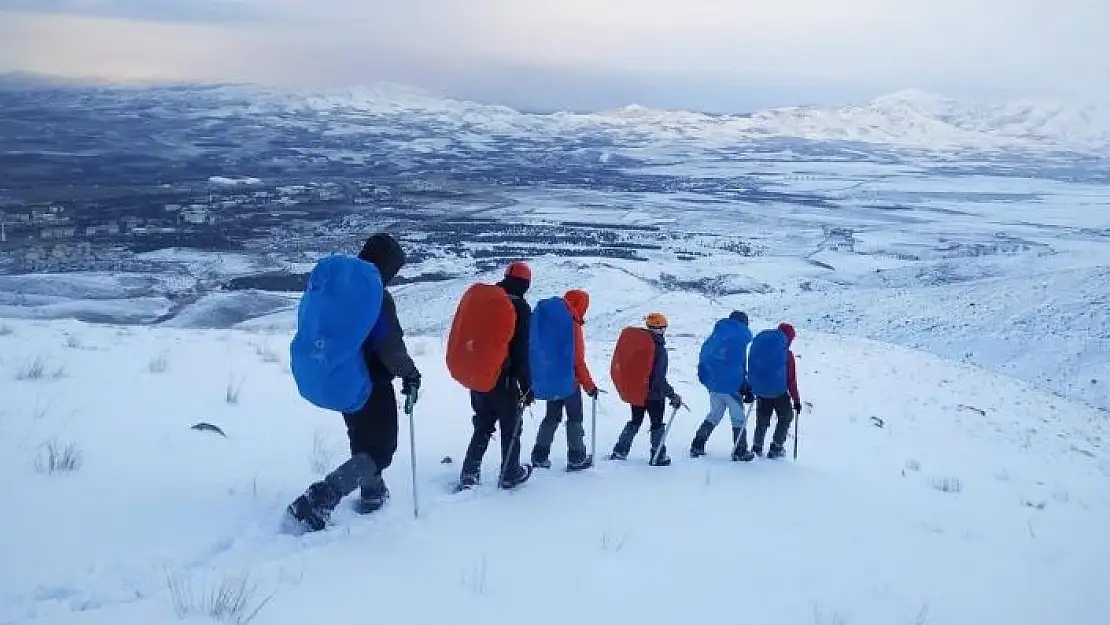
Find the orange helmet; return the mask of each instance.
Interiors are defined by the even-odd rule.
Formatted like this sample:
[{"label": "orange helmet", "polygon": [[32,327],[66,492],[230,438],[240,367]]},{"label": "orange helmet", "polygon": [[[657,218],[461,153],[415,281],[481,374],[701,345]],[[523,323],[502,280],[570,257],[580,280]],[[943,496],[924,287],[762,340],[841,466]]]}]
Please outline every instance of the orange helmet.
[{"label": "orange helmet", "polygon": [[531,281],[531,271],[529,267],[525,262],[518,261],[510,264],[505,271],[505,276],[518,278],[527,281]]},{"label": "orange helmet", "polygon": [[668,325],[667,318],[662,313],[654,312],[649,314],[648,314],[645,321],[648,329],[665,329]]}]

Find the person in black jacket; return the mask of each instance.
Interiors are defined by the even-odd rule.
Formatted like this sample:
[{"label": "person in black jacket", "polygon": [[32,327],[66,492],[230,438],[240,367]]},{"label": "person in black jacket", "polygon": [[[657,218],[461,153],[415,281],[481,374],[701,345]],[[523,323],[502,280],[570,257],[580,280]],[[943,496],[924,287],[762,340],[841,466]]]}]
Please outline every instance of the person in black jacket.
[{"label": "person in black jacket", "polygon": [[516,325],[500,378],[492,391],[487,393],[471,391],[474,429],[461,470],[459,488],[468,488],[479,484],[481,463],[495,428],[499,426],[502,462],[499,483],[502,488],[513,488],[527,481],[531,475],[533,466],[519,463],[523,408],[534,402],[528,356],[529,350],[529,328],[531,309],[524,297],[530,287],[531,271],[524,262],[514,262],[507,267],[503,279],[498,284],[509,296],[516,313]]},{"label": "person in black jacket", "polygon": [[[360,496],[355,505],[356,511],[363,514],[374,512],[384,505],[390,495],[381,473],[391,465],[398,444],[398,411],[393,379],[402,378],[402,393],[406,396],[418,393],[421,376],[407,349],[393,298],[387,289],[383,297],[377,323],[361,347],[373,389],[367,403],[356,412],[344,414],[352,457],[323,479],[315,483],[289,507],[289,514],[313,530],[322,530],[330,513],[344,497],[360,487]],[[376,266],[385,285],[389,284],[406,262],[404,251],[393,237],[385,233],[377,233],[368,238],[358,256]]]},{"label": "person in black jacket", "polygon": [[610,456],[610,460],[626,460],[635,437],[642,425],[646,413],[650,420],[649,434],[651,449],[649,463],[653,466],[670,466],[671,460],[667,453],[664,438],[665,426],[664,417],[667,401],[675,410],[683,405],[681,396],[677,394],[667,379],[669,360],[665,340],[665,334],[668,324],[666,317],[660,313],[651,313],[646,317],[645,324],[651,335],[654,342],[654,357],[649,379],[647,400],[645,406],[631,406],[631,418],[622,430]]}]

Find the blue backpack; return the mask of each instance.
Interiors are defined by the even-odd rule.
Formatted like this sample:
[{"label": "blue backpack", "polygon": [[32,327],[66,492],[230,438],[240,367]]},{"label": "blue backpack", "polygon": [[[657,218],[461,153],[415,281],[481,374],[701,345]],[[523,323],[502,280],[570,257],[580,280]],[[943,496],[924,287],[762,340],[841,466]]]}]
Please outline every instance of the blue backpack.
[{"label": "blue backpack", "polygon": [[753,393],[761,397],[777,397],[787,392],[787,361],[788,345],[786,335],[778,329],[768,329],[758,333],[751,342],[748,359],[748,381]]},{"label": "blue backpack", "polygon": [[738,393],[745,379],[747,364],[747,348],[752,339],[751,331],[741,322],[728,318],[717,321],[709,337],[704,341],[699,355],[698,372],[698,380],[712,393],[723,393],[734,395]]},{"label": "blue backpack", "polygon": [[331,255],[319,261],[309,276],[307,286],[298,306],[298,327],[290,346],[290,367],[300,395],[319,408],[352,414],[363,407],[370,397],[372,385],[362,351],[362,345],[376,328],[384,295],[384,286],[376,265],[351,256]]},{"label": "blue backpack", "polygon": [[565,399],[576,390],[576,380],[574,370],[575,358],[574,320],[565,301],[559,297],[552,297],[540,301],[535,305],[529,324],[529,363],[532,380],[532,389],[537,399],[546,400]]}]

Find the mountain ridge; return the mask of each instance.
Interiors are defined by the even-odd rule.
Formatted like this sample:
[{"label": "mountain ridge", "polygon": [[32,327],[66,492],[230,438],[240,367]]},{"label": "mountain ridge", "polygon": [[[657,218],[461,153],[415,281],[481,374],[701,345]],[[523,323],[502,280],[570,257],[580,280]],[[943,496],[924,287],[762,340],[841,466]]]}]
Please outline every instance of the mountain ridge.
[{"label": "mountain ridge", "polygon": [[1038,152],[1072,152],[1101,157],[1110,156],[1110,105],[1030,98],[999,100],[959,99],[915,89],[903,89],[866,100],[827,104],[803,104],[724,114],[680,109],[660,109],[636,103],[589,112],[562,111],[539,113],[522,111],[509,106],[450,97],[410,85],[384,82],[352,87],[281,89],[243,83],[118,85],[15,74],[0,74],[0,89],[91,89],[135,95],[195,90],[198,96],[235,99],[254,113],[341,115],[353,117],[409,116],[492,133],[500,132],[552,134],[587,131],[626,132],[652,139],[703,142],[712,149],[772,138],[858,143],[940,152],[1024,150]]}]

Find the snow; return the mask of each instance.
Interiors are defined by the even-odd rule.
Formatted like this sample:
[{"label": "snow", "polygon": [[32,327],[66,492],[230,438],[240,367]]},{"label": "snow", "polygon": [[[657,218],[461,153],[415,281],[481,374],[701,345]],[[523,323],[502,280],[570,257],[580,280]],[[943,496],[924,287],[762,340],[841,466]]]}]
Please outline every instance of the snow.
[{"label": "snow", "polygon": [[[408,428],[403,418],[397,458],[385,474],[394,497],[376,516],[358,517],[343,503],[332,529],[299,538],[277,532],[280,512],[308,483],[347,455],[343,421],[300,400],[286,365],[291,326],[226,330],[115,327],[67,321],[8,321],[0,338],[0,509],[21,512],[0,517],[0,623],[146,624],[178,621],[167,576],[195,603],[214,585],[245,573],[258,586],[250,605],[272,596],[253,624],[329,621],[536,623],[595,622],[690,623],[690,619],[784,623],[1102,624],[1110,604],[1103,588],[1110,545],[1106,414],[1007,376],[888,343],[824,333],[799,320],[796,347],[803,400],[798,460],[730,463],[727,424],[713,434],[708,457],[692,460],[684,453],[708,403],[695,378],[697,346],[732,304],[655,286],[620,265],[540,259],[531,302],[582,285],[594,294],[586,328],[594,377],[608,387],[608,359],[619,329],[658,309],[671,319],[672,381],[693,410],[677,414],[669,441],[672,467],[648,467],[646,427],[626,463],[602,462],[592,471],[566,475],[562,429],[556,438],[551,472],[540,471],[519,491],[445,495],[445,483],[456,476],[471,428],[467,394],[445,373],[445,328],[464,283],[414,284],[397,289],[398,308],[425,383],[415,419],[420,518],[413,520]],[[597,453],[607,455],[628,413],[612,392],[599,402]],[[48,474],[34,468],[48,441],[74,444],[84,460],[76,472]],[[526,413],[522,442],[528,452],[543,410],[542,403]],[[43,380],[16,379],[37,357],[45,367]],[[755,330],[777,323],[777,310],[753,312]],[[500,456],[493,443],[482,474],[495,476]],[[221,427],[228,437],[189,429],[201,420]]]},{"label": "snow", "polygon": [[220,176],[212,176],[208,178],[209,184],[225,186],[242,186],[257,185],[263,183],[260,179],[253,177],[235,177],[235,178]]},{"label": "snow", "polygon": [[[777,138],[837,143],[887,146],[958,154],[968,150],[1005,155],[1009,150],[1070,151],[1104,155],[1110,154],[1110,107],[1074,102],[1026,99],[1007,101],[959,100],[911,89],[880,96],[869,101],[825,106],[797,106],[723,115],[680,110],[658,110],[634,104],[590,113],[557,112],[548,114],[526,113],[508,107],[446,98],[405,85],[382,84],[359,88],[320,90],[248,92],[256,114],[286,111],[322,113],[341,121],[359,117],[407,117],[454,128],[470,137],[472,143],[484,143],[483,135],[555,136],[579,133],[594,133],[618,137],[630,144],[646,142],[660,144],[695,143],[702,147],[734,149],[740,144]],[[605,158],[630,150],[604,151]]]},{"label": "snow", "polygon": [[263,260],[239,253],[202,251],[193,249],[173,247],[135,254],[133,259],[162,265],[168,268],[179,266],[186,268],[194,275],[203,274],[215,276],[232,276],[251,273],[267,266]]},{"label": "snow", "polygon": [[[450,150],[459,142],[504,149],[496,135],[524,138],[519,150],[555,137],[582,141],[582,156],[641,174],[730,179],[729,186],[822,194],[828,206],[691,192],[621,193],[557,187],[514,190],[492,206],[447,206],[443,213],[482,214],[512,223],[577,221],[661,227],[641,240],[664,248],[641,253],[648,262],[534,257],[531,302],[581,287],[593,294],[587,329],[591,368],[605,387],[612,345],[620,329],[659,309],[671,319],[672,380],[692,408],[673,422],[670,468],[646,467],[647,433],[641,431],[630,460],[571,475],[561,472],[566,447],[559,431],[550,473],[541,471],[520,491],[446,496],[441,487],[456,474],[470,431],[469,399],[444,371],[445,328],[469,280],[496,281],[498,273],[396,287],[397,306],[425,382],[415,422],[421,518],[413,520],[407,422],[388,479],[394,498],[383,512],[363,519],[343,505],[331,530],[302,538],[276,532],[283,506],[347,454],[343,422],[298,398],[287,365],[287,347],[296,323],[296,294],[211,290],[223,278],[276,268],[309,269],[275,258],[171,249],[134,255],[161,276],[132,273],[0,275],[0,511],[0,573],[0,623],[142,624],[212,619],[175,610],[174,597],[202,604],[207,589],[245,573],[257,584],[251,607],[270,597],[254,624],[378,620],[385,622],[688,622],[1025,624],[1106,622],[1110,460],[1104,448],[1110,407],[1109,194],[1097,168],[1110,150],[1110,113],[1102,109],[1039,102],[971,103],[910,91],[837,107],[792,107],[735,116],[629,107],[594,113],[531,114],[385,85],[367,89],[290,93],[218,87],[209,96],[228,104],[221,114],[303,112],[329,132],[382,134],[402,151]],[[695,376],[697,348],[717,317],[746,309],[756,329],[793,321],[803,397],[799,462],[729,463],[727,423],[717,428],[706,459],[689,460],[685,449],[708,404]],[[598,404],[598,453],[607,454],[628,414],[612,392]],[[474,260],[435,254],[403,273],[474,273]],[[42,473],[43,454],[69,444],[81,454],[76,472]],[[528,411],[523,436],[526,455],[544,407]],[[402,145],[391,130],[411,123],[417,138]],[[253,178],[215,176],[211,184],[258,184]],[[497,443],[486,456],[485,476],[497,473]],[[228,437],[189,428],[200,421],[219,425]],[[1064,149],[1096,155],[1082,164]]]}]

